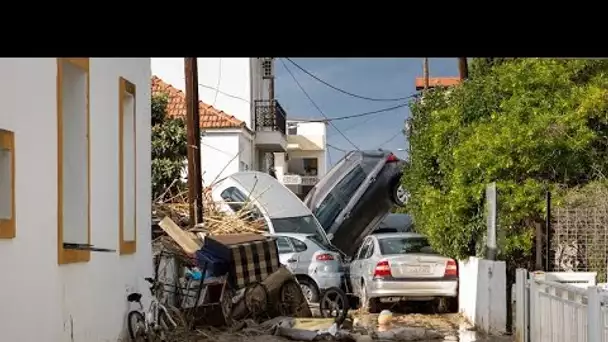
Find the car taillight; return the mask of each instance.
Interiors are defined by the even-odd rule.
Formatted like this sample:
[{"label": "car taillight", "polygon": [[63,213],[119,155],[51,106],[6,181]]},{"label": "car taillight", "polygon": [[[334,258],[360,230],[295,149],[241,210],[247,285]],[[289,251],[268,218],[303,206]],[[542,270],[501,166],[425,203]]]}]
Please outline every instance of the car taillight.
[{"label": "car taillight", "polygon": [[396,162],[400,160],[392,153],[390,153],[387,158],[386,161],[388,163],[392,162]]},{"label": "car taillight", "polygon": [[387,277],[391,276],[391,272],[389,262],[386,260],[382,260],[378,262],[374,271],[374,278],[380,278]]},{"label": "car taillight", "polygon": [[334,260],[334,256],[330,254],[319,254],[316,256],[316,260],[319,261],[329,261]]},{"label": "car taillight", "polygon": [[444,277],[450,277],[457,276],[458,274],[457,265],[455,261],[451,259],[447,261],[445,270],[444,275]]}]

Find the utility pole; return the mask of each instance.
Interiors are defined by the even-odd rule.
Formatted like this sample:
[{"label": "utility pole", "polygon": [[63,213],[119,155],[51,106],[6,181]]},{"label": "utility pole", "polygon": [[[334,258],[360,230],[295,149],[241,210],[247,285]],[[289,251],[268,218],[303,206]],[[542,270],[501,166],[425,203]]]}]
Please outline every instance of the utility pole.
[{"label": "utility pole", "polygon": [[424,57],[423,60],[423,70],[424,86],[424,90],[427,90],[429,87],[429,62],[428,57]]},{"label": "utility pole", "polygon": [[197,58],[184,58],[185,74],[185,91],[187,115],[186,116],[187,139],[188,177],[188,193],[190,220],[191,227],[203,222],[203,203],[201,163],[200,144],[200,119],[198,93],[198,81]]},{"label": "utility pole", "polygon": [[467,58],[465,57],[460,57],[459,59],[458,57],[459,75],[461,80],[464,80],[468,78],[468,69]]}]

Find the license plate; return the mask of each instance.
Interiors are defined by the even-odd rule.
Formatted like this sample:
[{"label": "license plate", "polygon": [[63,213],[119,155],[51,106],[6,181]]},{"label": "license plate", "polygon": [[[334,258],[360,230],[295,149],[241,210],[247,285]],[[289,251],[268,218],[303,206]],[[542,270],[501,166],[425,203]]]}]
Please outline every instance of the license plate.
[{"label": "license plate", "polygon": [[431,271],[430,266],[422,265],[420,266],[406,266],[405,271],[407,272],[405,273],[416,274],[427,274],[431,273]]}]

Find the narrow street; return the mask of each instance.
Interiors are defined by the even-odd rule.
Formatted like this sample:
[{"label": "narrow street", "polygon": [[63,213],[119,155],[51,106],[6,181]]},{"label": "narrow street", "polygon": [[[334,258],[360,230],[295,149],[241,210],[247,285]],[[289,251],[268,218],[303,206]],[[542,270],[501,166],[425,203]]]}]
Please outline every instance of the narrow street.
[{"label": "narrow street", "polygon": [[[414,307],[400,307],[392,309],[393,317],[390,326],[378,326],[378,314],[361,313],[354,309],[351,314],[354,320],[354,325],[366,327],[371,331],[385,331],[404,327],[413,328],[423,328],[438,331],[447,337],[443,340],[465,342],[509,342],[514,341],[513,336],[487,336],[474,330],[471,324],[466,321],[462,315],[457,313],[439,314],[434,313],[430,306],[422,304]],[[313,314],[317,313],[316,305],[313,305]],[[431,341],[439,341],[437,340],[428,340]]]}]

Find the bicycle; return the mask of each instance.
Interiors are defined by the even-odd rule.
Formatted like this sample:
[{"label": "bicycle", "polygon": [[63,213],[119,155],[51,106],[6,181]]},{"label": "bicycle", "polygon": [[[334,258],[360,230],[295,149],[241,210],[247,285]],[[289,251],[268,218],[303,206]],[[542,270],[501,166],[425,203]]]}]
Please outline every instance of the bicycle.
[{"label": "bicycle", "polygon": [[142,293],[132,293],[127,296],[128,303],[139,303],[140,310],[133,310],[129,312],[127,317],[129,334],[132,341],[149,341],[158,338],[162,341],[167,341],[166,333],[172,329],[177,328],[178,324],[171,316],[167,307],[160,302],[156,297],[156,288],[158,284],[153,278],[145,278],[146,281],[151,284],[150,291],[152,295],[150,305],[146,311],[141,303]]}]

